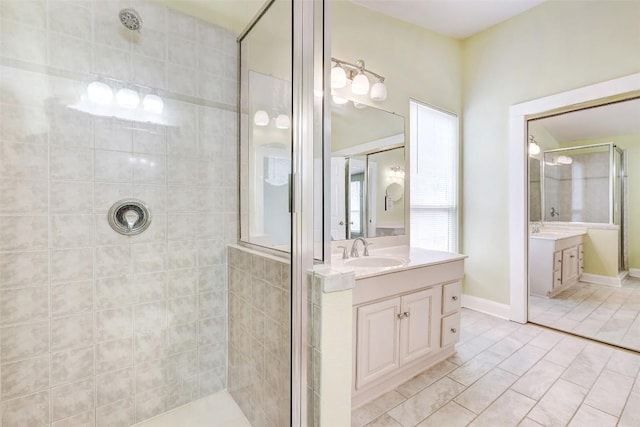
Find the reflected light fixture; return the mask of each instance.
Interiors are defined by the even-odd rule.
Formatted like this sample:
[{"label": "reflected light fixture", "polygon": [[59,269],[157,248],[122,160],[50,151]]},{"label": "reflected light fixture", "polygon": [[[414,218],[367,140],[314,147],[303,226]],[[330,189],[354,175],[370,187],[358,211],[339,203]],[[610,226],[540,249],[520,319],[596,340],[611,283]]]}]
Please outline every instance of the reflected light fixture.
[{"label": "reflected light fixture", "polygon": [[529,135],[529,140],[528,151],[530,155],[535,155],[539,154],[541,150],[539,145],[538,144],[535,140],[533,135]]},{"label": "reflected light fixture", "polygon": [[290,120],[288,116],[284,114],[279,114],[276,118],[276,127],[280,129],[289,129],[290,127]]},{"label": "reflected light fixture", "polygon": [[263,110],[257,110],[254,115],[254,124],[257,126],[266,126],[269,124],[270,120],[269,116],[267,112]]},{"label": "reflected light fixture", "polygon": [[340,105],[342,105],[348,103],[349,101],[348,99],[338,96],[334,95],[332,96],[332,100],[335,104]]},{"label": "reflected light fixture", "polygon": [[556,163],[558,164],[565,165],[569,165],[573,163],[572,157],[564,155],[561,155],[556,158]]},{"label": "reflected light fixture", "polygon": [[153,94],[147,94],[143,99],[142,103],[145,111],[156,114],[161,114],[164,108],[164,103],[162,99],[158,96]]},{"label": "reflected light fixture", "polygon": [[125,108],[132,109],[137,108],[140,102],[139,96],[137,92],[131,89],[127,88],[121,88],[116,95],[116,100],[119,106]]},{"label": "reflected light fixture", "polygon": [[106,105],[110,104],[113,98],[113,92],[110,86],[105,83],[98,81],[92,81],[87,87],[87,92],[88,98],[91,102],[102,105]]},{"label": "reflected light fixture", "polygon": [[[348,80],[351,80],[351,92],[356,95],[365,95],[369,92],[369,96],[372,101],[384,101],[387,97],[387,90],[384,81],[384,77],[365,68],[365,64],[363,60],[359,60],[354,64],[335,58],[331,58],[332,62],[336,64],[331,68],[331,85],[332,89],[339,89],[345,87]],[[378,81],[371,86],[368,75],[374,76]]]}]

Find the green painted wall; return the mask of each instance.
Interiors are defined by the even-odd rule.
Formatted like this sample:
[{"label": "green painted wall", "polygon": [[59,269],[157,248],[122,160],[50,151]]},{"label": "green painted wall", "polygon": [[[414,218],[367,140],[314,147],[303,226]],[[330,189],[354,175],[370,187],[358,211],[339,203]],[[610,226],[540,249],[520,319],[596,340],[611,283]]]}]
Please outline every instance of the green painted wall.
[{"label": "green painted wall", "polygon": [[518,16],[488,29],[463,41],[463,227],[464,233],[462,251],[469,256],[466,265],[465,293],[502,303],[509,304],[509,106],[516,104],[611,79],[640,72],[640,2],[609,1],[577,2],[552,1],[543,3]]}]

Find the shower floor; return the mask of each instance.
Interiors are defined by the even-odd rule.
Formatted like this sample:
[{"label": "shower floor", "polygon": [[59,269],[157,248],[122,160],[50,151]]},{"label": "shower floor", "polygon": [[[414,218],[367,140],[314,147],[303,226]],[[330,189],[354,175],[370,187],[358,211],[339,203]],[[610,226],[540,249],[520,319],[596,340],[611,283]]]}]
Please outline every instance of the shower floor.
[{"label": "shower floor", "polygon": [[166,413],[134,425],[136,427],[174,427],[178,426],[199,427],[251,427],[249,422],[227,391],[223,391],[188,404]]}]

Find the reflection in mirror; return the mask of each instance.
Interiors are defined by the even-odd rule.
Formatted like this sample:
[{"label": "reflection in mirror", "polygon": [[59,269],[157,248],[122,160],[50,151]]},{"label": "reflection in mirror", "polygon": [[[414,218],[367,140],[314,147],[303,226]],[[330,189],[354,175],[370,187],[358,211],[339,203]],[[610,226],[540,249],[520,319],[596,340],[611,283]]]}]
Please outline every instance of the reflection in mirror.
[{"label": "reflection in mirror", "polygon": [[[379,109],[349,102],[345,105],[332,105],[331,214],[331,235],[333,240],[352,239],[358,237],[374,237],[404,234],[405,205],[404,200],[404,120],[401,116]],[[390,186],[394,201],[389,197],[388,190]]]},{"label": "reflection in mirror", "polygon": [[240,97],[241,117],[240,138],[241,240],[247,242],[288,252],[290,243],[289,180],[292,166],[291,159],[291,54],[291,29],[282,23],[291,21],[291,7],[289,2],[274,2],[242,41],[240,47],[240,66],[241,90]]},{"label": "reflection in mirror", "polygon": [[534,136],[540,150],[536,153],[530,151],[529,170],[529,212],[531,224],[529,240],[529,321],[638,351],[640,347],[640,279],[640,240],[629,238],[640,231],[640,119],[640,99],[635,98],[528,121],[528,137]]},{"label": "reflection in mirror", "polygon": [[542,220],[541,213],[541,208],[542,204],[541,199],[541,164],[539,160],[530,156],[529,161],[529,211],[530,211],[529,215],[530,221],[537,222]]}]

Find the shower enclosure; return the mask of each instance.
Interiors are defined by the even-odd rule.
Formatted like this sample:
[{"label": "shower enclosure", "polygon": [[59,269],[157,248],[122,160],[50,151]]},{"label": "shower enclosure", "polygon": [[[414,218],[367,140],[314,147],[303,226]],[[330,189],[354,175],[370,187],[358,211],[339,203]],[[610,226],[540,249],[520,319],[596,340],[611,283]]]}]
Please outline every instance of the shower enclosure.
[{"label": "shower enclosure", "polygon": [[[223,16],[208,21],[182,12],[186,3],[146,0],[69,2],[53,0],[0,0],[0,384],[1,426],[128,426],[228,389],[254,425],[297,425],[305,404],[298,402],[303,379],[298,372],[295,392],[291,393],[291,361],[301,357],[290,343],[301,339],[293,325],[300,325],[299,283],[313,253],[299,251],[301,231],[292,232],[292,222],[300,221],[300,209],[279,231],[296,261],[292,271],[289,253],[274,259],[233,247],[239,240],[239,118],[239,64],[238,31],[214,24],[227,22]],[[281,163],[279,154],[265,156],[271,184],[280,191],[284,176],[305,164],[296,153],[296,131],[307,110],[292,118],[292,106],[300,105],[299,96],[290,87],[303,65],[292,61],[292,41],[282,53],[289,66],[288,90],[281,93],[290,130],[284,142],[290,160]],[[277,0],[275,4],[286,12],[277,24],[291,38],[293,24],[314,11],[296,11],[295,2]],[[298,25],[295,34],[311,33]]]},{"label": "shower enclosure", "polygon": [[619,231],[618,246],[619,271],[626,271],[624,251],[624,231],[625,227],[624,216],[625,203],[624,190],[625,177],[624,170],[624,152],[612,143],[604,143],[550,150],[543,152],[542,175],[542,203],[543,221],[550,223],[558,222],[600,224],[609,224],[617,226]]}]

